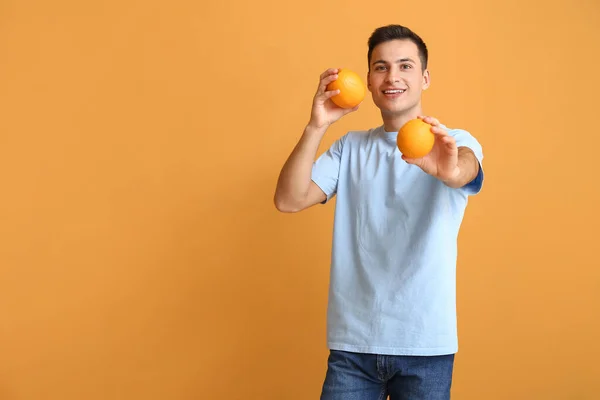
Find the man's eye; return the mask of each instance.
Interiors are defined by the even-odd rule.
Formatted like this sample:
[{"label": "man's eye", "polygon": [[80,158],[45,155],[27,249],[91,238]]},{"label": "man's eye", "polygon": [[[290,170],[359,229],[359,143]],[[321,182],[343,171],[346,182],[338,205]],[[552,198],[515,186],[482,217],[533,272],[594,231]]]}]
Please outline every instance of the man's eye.
[{"label": "man's eye", "polygon": [[403,64],[401,67],[401,68],[406,69],[412,68],[413,67],[409,64]]},{"label": "man's eye", "polygon": [[381,66],[379,66],[375,69],[379,71],[386,69],[385,68],[387,67]]}]

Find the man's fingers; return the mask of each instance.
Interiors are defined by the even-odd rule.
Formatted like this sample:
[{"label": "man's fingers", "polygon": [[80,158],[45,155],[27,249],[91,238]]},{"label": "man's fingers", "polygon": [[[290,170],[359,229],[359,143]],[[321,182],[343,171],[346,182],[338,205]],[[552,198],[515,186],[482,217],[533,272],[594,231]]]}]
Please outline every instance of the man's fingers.
[{"label": "man's fingers", "polygon": [[339,94],[340,90],[339,89],[335,89],[337,90],[326,91],[320,95],[321,99],[326,100],[338,94]]},{"label": "man's fingers", "polygon": [[340,90],[333,90],[331,91],[326,91],[322,93],[316,95],[315,100],[315,104],[323,105],[326,102],[332,97],[338,94]]},{"label": "man's fingers", "polygon": [[325,92],[329,84],[337,79],[337,74],[332,74],[322,79],[319,86],[318,93],[321,94]]},{"label": "man's fingers", "polygon": [[416,165],[418,166],[422,161],[422,159],[418,158],[410,158],[405,155],[402,155],[401,158],[406,162],[409,164]]},{"label": "man's fingers", "polygon": [[433,126],[437,126],[441,124],[440,123],[439,120],[435,118],[430,116],[425,116],[421,115],[417,117],[425,122]]},{"label": "man's fingers", "polygon": [[440,125],[440,123],[436,118],[432,117],[425,117],[425,122],[426,122],[434,126],[436,126]]},{"label": "man's fingers", "polygon": [[442,144],[447,150],[452,151],[457,150],[456,141],[452,136],[448,135],[442,135],[444,136],[439,136],[438,139],[440,140],[440,144]]},{"label": "man's fingers", "polygon": [[433,133],[436,135],[441,136],[449,136],[447,131],[441,127],[439,126],[434,126],[436,125],[432,126],[431,131]]},{"label": "man's fingers", "polygon": [[332,74],[336,74],[338,71],[338,69],[336,68],[329,68],[321,74],[319,79],[322,80],[326,77]]},{"label": "man's fingers", "polygon": [[321,85],[323,89],[324,92],[325,90],[329,84],[337,79],[338,75],[336,74],[332,74],[326,77],[321,81]]},{"label": "man's fingers", "polygon": [[[332,81],[333,80],[329,80],[332,76],[336,76],[338,71],[338,69],[334,68],[330,68],[324,72],[320,75],[319,81],[318,92],[324,92],[324,89],[326,85]],[[323,82],[327,81],[327,83]]]}]

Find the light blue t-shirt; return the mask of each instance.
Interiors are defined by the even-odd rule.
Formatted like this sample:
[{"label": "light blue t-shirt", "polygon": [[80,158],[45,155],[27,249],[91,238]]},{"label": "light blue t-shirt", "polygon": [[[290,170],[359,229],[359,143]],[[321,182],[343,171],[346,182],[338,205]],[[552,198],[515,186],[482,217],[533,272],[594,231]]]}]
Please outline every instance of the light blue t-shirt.
[{"label": "light blue t-shirt", "polygon": [[[327,345],[332,350],[395,355],[439,355],[455,353],[458,349],[455,294],[457,247],[457,237],[469,196],[480,192],[483,182],[483,168],[475,179],[463,188],[453,189],[414,166],[403,161],[396,143],[397,132],[386,132],[382,126],[366,131],[351,131],[340,138],[314,162],[311,179],[327,194],[327,202],[336,194],[327,321]],[[482,148],[476,139],[465,130],[446,128],[460,146],[466,146],[473,150],[481,165],[483,157]]]}]

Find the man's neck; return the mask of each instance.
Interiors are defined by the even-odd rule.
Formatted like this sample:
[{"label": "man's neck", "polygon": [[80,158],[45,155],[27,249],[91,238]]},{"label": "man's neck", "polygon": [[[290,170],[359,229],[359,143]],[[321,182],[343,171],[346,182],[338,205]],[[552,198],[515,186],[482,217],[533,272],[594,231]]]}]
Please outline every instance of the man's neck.
[{"label": "man's neck", "polygon": [[383,124],[386,132],[398,132],[401,127],[410,120],[417,118],[421,113],[421,107],[416,107],[400,114],[393,114],[391,115],[382,113]]}]

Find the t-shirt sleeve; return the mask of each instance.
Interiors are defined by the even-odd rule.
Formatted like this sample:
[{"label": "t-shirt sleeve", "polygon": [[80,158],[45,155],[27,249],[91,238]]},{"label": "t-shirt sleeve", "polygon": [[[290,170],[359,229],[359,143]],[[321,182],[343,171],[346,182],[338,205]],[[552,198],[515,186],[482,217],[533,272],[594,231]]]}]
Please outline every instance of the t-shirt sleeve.
[{"label": "t-shirt sleeve", "polygon": [[481,145],[473,135],[464,130],[458,129],[450,131],[450,133],[455,139],[458,147],[467,147],[473,151],[479,163],[479,171],[477,176],[470,182],[461,188],[468,194],[473,195],[478,194],[481,190],[484,182],[483,159],[483,150]]},{"label": "t-shirt sleeve", "polygon": [[323,190],[327,197],[321,204],[327,203],[337,192],[340,167],[344,143],[346,139],[345,135],[334,142],[313,164],[311,177],[313,182]]}]

